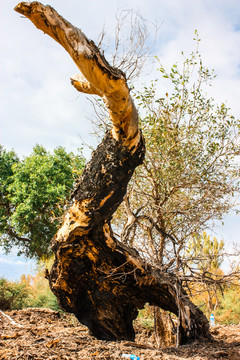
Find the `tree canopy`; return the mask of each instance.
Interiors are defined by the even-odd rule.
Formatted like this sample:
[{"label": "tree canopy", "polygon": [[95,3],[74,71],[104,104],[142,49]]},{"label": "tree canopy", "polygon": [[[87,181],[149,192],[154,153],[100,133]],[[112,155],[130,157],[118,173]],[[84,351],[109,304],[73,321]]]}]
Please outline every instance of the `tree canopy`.
[{"label": "tree canopy", "polygon": [[40,258],[44,256],[48,256],[51,252],[50,247],[50,242],[53,236],[56,232],[63,213],[66,209],[72,191],[76,180],[82,172],[84,160],[81,154],[75,155],[72,153],[67,153],[65,149],[61,147],[56,148],[52,153],[48,151],[42,146],[36,145],[30,155],[21,160],[17,156],[14,151],[7,152],[2,146],[0,150],[0,179],[1,183],[0,202],[0,226],[1,244],[7,252],[15,245],[19,250],[19,254],[23,253],[27,256]]}]

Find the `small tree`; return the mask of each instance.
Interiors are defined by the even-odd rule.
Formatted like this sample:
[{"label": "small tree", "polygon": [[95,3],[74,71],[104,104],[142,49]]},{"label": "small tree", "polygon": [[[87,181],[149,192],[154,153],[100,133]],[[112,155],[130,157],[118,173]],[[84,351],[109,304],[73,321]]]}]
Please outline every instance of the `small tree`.
[{"label": "small tree", "polygon": [[146,156],[143,166],[138,168],[128,189],[128,195],[125,199],[125,225],[122,221],[122,216],[116,218],[116,223],[121,230],[121,240],[137,248],[143,256],[162,269],[182,275],[186,268],[186,262],[190,266],[191,259],[186,259],[186,248],[190,239],[201,236],[203,232],[211,226],[211,222],[220,219],[234,208],[236,200],[235,195],[239,193],[239,180],[240,128],[238,120],[231,115],[225,104],[216,105],[213,99],[208,97],[204,91],[215,75],[204,66],[197,49],[188,58],[184,58],[183,67],[180,71],[178,64],[173,65],[168,73],[160,64],[159,71],[169,84],[170,92],[163,96],[159,92],[159,80],[153,81],[149,87],[145,87],[143,92],[135,92],[135,96],[139,103],[141,119],[141,126],[146,142]]},{"label": "small tree", "polygon": [[18,247],[20,255],[22,253],[29,257],[41,257],[50,255],[50,242],[58,227],[63,213],[66,207],[66,201],[70,200],[70,196],[74,186],[75,180],[81,173],[84,163],[82,156],[71,153],[67,153],[61,146],[50,153],[43,146],[35,146],[31,155],[20,161],[17,156],[13,151],[8,152],[2,148],[0,153],[1,169],[1,190],[0,209],[1,215],[0,226],[1,244],[7,252],[14,246]]},{"label": "small tree", "polygon": [[[198,50],[199,39],[197,37],[197,48],[188,58],[184,58],[182,69],[175,63],[168,72],[159,62],[159,72],[168,83],[169,92],[162,96],[159,90],[160,80],[152,81],[149,87],[144,87],[143,92],[135,91],[135,97],[138,101],[141,119],[140,123],[146,142],[146,156],[142,167],[137,168],[128,190],[128,194],[125,198],[125,218],[123,224],[122,209],[115,218],[115,223],[121,231],[120,237],[123,242],[138,249],[142,256],[163,271],[175,273],[187,287],[189,282],[200,281],[209,286],[211,277],[211,286],[216,294],[216,283],[221,283],[215,274],[204,272],[195,271],[193,264],[203,260],[186,256],[189,243],[193,237],[201,237],[202,232],[210,227],[212,222],[220,219],[234,208],[236,199],[234,195],[239,194],[239,175],[240,129],[238,120],[233,117],[225,104],[217,105],[205,92],[206,86],[210,84],[215,75],[204,66]],[[156,308],[154,312],[155,328],[162,328],[163,316]],[[209,254],[202,254],[206,262]],[[211,259],[212,263],[217,259]]]}]

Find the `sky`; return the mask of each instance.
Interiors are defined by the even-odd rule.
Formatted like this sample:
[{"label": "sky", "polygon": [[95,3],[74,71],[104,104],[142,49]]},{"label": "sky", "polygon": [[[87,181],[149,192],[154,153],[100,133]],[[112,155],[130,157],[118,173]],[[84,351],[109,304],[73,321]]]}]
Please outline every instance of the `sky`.
[{"label": "sky", "polygon": [[[71,86],[69,78],[78,71],[70,57],[60,45],[39,30],[29,21],[13,10],[18,2],[11,0],[0,0],[0,72],[0,142],[7,150],[14,149],[20,157],[28,156],[36,142],[51,150],[58,146],[63,146],[69,151],[75,151],[84,143],[96,146],[96,140],[90,134],[92,130],[91,120],[92,110],[88,100]],[[150,24],[157,21],[159,29],[151,55],[157,55],[164,66],[169,66],[181,59],[181,50],[188,55],[194,48],[194,32],[196,28],[201,39],[200,49],[205,65],[214,70],[217,76],[211,89],[211,94],[218,103],[225,102],[231,109],[236,118],[240,118],[240,0],[234,0],[98,0],[48,0],[47,2],[69,21],[80,28],[91,39],[97,42],[98,36],[104,27],[107,34],[114,36],[117,12],[130,9],[139,12]],[[29,260],[16,257],[16,251],[7,257],[0,251],[0,276],[18,280],[22,273],[34,271],[34,263]],[[223,238],[226,243],[237,242],[240,232],[240,224],[239,217],[233,215],[224,219],[225,226],[217,229],[218,237]],[[136,81],[147,83],[151,76],[147,68],[143,72],[144,76]],[[91,149],[84,145],[83,153],[89,159]]]}]

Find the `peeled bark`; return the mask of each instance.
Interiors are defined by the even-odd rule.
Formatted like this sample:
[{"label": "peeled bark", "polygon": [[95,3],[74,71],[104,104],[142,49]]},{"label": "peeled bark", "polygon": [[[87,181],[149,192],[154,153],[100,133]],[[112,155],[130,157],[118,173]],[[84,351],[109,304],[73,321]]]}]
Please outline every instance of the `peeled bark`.
[{"label": "peeled bark", "polygon": [[21,3],[14,9],[28,18],[38,27],[62,45],[70,55],[82,73],[71,78],[72,83],[78,91],[101,96],[108,108],[113,127],[94,152],[77,185],[73,195],[73,204],[68,211],[61,227],[52,241],[52,248],[55,254],[55,260],[48,278],[52,290],[57,297],[62,308],[75,314],[81,323],[86,324],[96,338],[109,340],[134,339],[133,321],[146,302],[152,305],[158,306],[179,316],[181,344],[202,337],[209,337],[208,321],[201,311],[191,302],[174,274],[164,273],[143,261],[135,250],[116,240],[112,231],[110,223],[112,215],[122,201],[129,181],[135,168],[143,162],[145,150],[144,141],[138,126],[138,115],[130,95],[124,74],[119,70],[110,66],[93,42],[88,40],[81,30],[73,26],[59,15],[53,8],[34,2],[32,3]]}]

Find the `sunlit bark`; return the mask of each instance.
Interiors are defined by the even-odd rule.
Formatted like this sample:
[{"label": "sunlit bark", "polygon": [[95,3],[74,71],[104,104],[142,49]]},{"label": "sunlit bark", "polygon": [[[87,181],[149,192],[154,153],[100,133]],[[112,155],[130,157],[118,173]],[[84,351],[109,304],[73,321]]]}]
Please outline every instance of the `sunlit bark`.
[{"label": "sunlit bark", "polygon": [[138,126],[138,116],[128,88],[125,76],[121,71],[110,66],[93,42],[88,39],[82,32],[60,16],[52,7],[33,2],[34,3],[21,3],[14,9],[28,18],[39,28],[63,46],[75,62],[82,74],[71,77],[71,81],[77,90],[84,93],[101,96],[107,106],[113,127],[94,152],[77,185],[73,195],[73,204],[67,213],[63,223],[52,242],[55,258],[53,266],[48,276],[51,288],[56,295],[62,307],[66,310],[74,313],[81,322],[89,327],[93,335],[101,339],[113,340],[134,338],[133,321],[136,317],[139,309],[147,302],[175,313],[180,319],[179,329],[182,343],[204,336],[209,337],[207,320],[199,309],[190,301],[174,274],[164,273],[144,262],[136,251],[116,240],[110,225],[112,215],[122,201],[129,181],[135,168],[143,162],[145,150],[144,141]]}]

